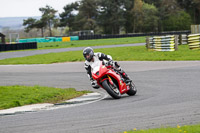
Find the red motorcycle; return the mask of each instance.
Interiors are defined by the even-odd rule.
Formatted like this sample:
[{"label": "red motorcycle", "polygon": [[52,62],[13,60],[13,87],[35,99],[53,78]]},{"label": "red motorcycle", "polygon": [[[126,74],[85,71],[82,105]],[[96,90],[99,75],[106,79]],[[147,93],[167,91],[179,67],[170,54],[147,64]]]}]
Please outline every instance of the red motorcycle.
[{"label": "red motorcycle", "polygon": [[119,73],[114,69],[113,69],[112,65],[109,65],[109,63],[104,61],[100,61],[92,67],[92,76],[94,80],[96,80],[98,85],[107,91],[108,94],[114,98],[117,99],[121,98],[121,95],[125,93],[126,93],[130,96],[132,96],[136,94],[137,90],[133,82],[131,80],[129,83],[125,83],[123,80],[123,79]]}]

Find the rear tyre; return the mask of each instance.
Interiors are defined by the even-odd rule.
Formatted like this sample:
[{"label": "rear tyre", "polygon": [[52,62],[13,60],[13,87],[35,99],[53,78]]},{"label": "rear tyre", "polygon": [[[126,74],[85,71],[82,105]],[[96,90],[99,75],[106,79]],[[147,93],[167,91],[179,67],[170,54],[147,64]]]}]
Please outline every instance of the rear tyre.
[{"label": "rear tyre", "polygon": [[135,85],[132,81],[130,85],[129,84],[130,88],[130,90],[126,93],[130,96],[134,96],[137,92],[137,90]]},{"label": "rear tyre", "polygon": [[113,97],[115,99],[120,99],[121,98],[121,94],[119,90],[115,84],[113,85],[112,85],[107,81],[109,80],[104,80],[102,84],[102,85],[109,95]]}]

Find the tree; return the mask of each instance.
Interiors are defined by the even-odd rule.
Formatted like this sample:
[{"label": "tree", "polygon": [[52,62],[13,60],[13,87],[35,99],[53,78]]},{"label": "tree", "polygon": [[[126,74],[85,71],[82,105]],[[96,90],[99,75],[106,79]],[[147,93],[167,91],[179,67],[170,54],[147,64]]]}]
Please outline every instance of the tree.
[{"label": "tree", "polygon": [[77,23],[76,24],[80,26],[82,30],[95,30],[95,29],[97,25],[96,21],[98,13],[98,4],[97,0],[83,0],[80,2],[79,11],[79,12],[76,18]]},{"label": "tree", "polygon": [[41,34],[43,38],[44,36],[44,30],[46,26],[46,23],[43,21],[39,20],[35,22],[35,28],[36,28],[41,30]]},{"label": "tree", "polygon": [[158,10],[155,6],[151,4],[143,3],[143,8],[142,6],[143,14],[143,23],[144,21],[143,26],[143,32],[157,32],[158,30],[158,23],[159,19],[158,14]]},{"label": "tree", "polygon": [[45,8],[42,8],[38,9],[42,12],[42,16],[40,20],[37,20],[33,18],[29,18],[26,20],[24,20],[23,25],[26,26],[25,31],[25,32],[29,32],[31,30],[35,28],[40,29],[41,29],[42,38],[44,35],[44,31],[45,27],[48,27],[49,28],[49,32],[50,34],[48,35],[52,36],[52,34],[51,27],[54,26],[52,25],[57,26],[58,20],[59,19],[56,19],[55,13],[58,12],[51,7],[47,5]]},{"label": "tree", "polygon": [[194,24],[199,24],[200,22],[200,1],[198,0],[177,0],[180,6],[188,13],[189,13],[192,18],[193,25]]},{"label": "tree", "polygon": [[31,30],[35,28],[38,29],[42,30],[41,31],[41,34],[43,38],[44,36],[44,29],[46,25],[45,23],[40,20],[39,20],[32,18],[27,18],[29,19],[25,20],[24,19],[23,26],[27,26],[25,28],[25,32],[27,32],[27,33]]},{"label": "tree", "polygon": [[47,5],[45,6],[47,7],[41,8],[38,9],[42,12],[42,15],[41,22],[47,23],[46,24],[49,30],[49,35],[52,36],[52,32],[51,27],[53,26],[57,26],[58,20],[57,18],[56,20],[56,15],[54,15],[58,12],[51,7]]},{"label": "tree", "polygon": [[132,14],[134,18],[134,20],[132,24],[133,26],[133,32],[142,32],[143,24],[143,9],[142,11],[143,4],[142,0],[135,0],[134,2],[134,6],[132,10],[131,11]]},{"label": "tree", "polygon": [[28,18],[27,20],[23,20],[23,26],[27,26],[25,28],[25,32],[29,32],[31,29],[36,28],[36,24],[35,26],[37,20],[33,18]]},{"label": "tree", "polygon": [[193,8],[194,14],[194,23],[196,24],[200,24],[200,0],[193,0],[194,5],[193,3],[194,6],[194,10]]},{"label": "tree", "polygon": [[165,22],[168,18],[169,19],[170,16],[175,14],[182,9],[180,7],[176,0],[163,0],[161,3],[159,10],[159,15],[160,19],[159,24],[159,31],[161,31],[165,30],[166,27],[170,25],[165,26],[167,25],[164,25],[167,23],[163,24],[164,20]]},{"label": "tree", "polygon": [[60,18],[60,22],[59,27],[63,27],[67,26],[69,27],[69,31],[74,31],[72,30],[76,29],[75,20],[75,18],[77,14],[76,12],[78,12],[79,4],[78,2],[74,2],[76,3],[72,3],[68,5],[67,5],[63,8],[64,10],[65,11],[60,14],[59,15],[61,19]]},{"label": "tree", "polygon": [[134,20],[134,18],[131,12],[132,9],[134,5],[134,0],[124,0],[122,6],[124,6],[124,7],[123,11],[124,10],[123,14],[125,21],[124,26],[126,34],[127,33],[132,33],[133,31],[133,27],[132,23]]},{"label": "tree", "polygon": [[131,11],[132,15],[134,21],[132,22],[133,28],[133,32],[153,32],[158,31],[158,21],[159,19],[158,14],[158,10],[153,4],[149,4],[144,2],[141,1],[143,0],[135,0],[134,2],[134,6]]},{"label": "tree", "polygon": [[142,1],[148,4],[153,5],[158,8],[159,7],[160,7],[163,0],[144,0]]},{"label": "tree", "polygon": [[177,0],[163,0],[162,4],[162,8],[160,8],[160,15],[162,27],[162,30],[167,31],[186,30],[186,29],[188,30],[191,24],[191,19],[190,15],[183,10]]},{"label": "tree", "polygon": [[121,27],[123,27],[125,23],[124,12],[123,0],[101,0],[99,8],[99,15],[98,19],[99,25],[103,27],[103,30],[105,34],[119,34],[120,28]]},{"label": "tree", "polygon": [[190,15],[184,11],[183,10],[181,11],[176,12],[176,14],[173,14],[168,17],[168,18],[163,21],[164,29],[166,31],[171,31],[186,30],[190,30],[190,25],[192,24],[192,20]]}]

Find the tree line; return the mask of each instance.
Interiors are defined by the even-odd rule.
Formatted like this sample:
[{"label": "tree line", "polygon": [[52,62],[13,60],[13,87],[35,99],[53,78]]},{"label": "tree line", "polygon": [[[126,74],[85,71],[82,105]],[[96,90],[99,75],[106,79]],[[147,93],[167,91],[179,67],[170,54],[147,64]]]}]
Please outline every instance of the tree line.
[{"label": "tree line", "polygon": [[40,29],[43,37],[44,30],[49,30],[49,36],[52,36],[52,27],[67,27],[67,32],[86,30],[93,30],[97,34],[113,34],[128,33],[151,32],[173,31],[186,30],[190,30],[190,24],[200,24],[200,0],[81,0],[81,1],[68,4],[63,7],[64,11],[58,15],[59,17],[56,16],[57,11],[50,6],[39,8],[42,14],[40,21],[33,18],[29,18],[26,20],[24,20],[25,31],[28,32],[35,28]]}]

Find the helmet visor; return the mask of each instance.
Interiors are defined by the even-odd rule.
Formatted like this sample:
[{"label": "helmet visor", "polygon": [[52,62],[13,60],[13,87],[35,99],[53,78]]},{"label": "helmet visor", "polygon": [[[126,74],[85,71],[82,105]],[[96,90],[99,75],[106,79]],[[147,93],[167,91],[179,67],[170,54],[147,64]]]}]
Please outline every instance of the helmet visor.
[{"label": "helmet visor", "polygon": [[89,60],[91,59],[91,55],[90,54],[86,54],[85,57],[88,61]]}]

